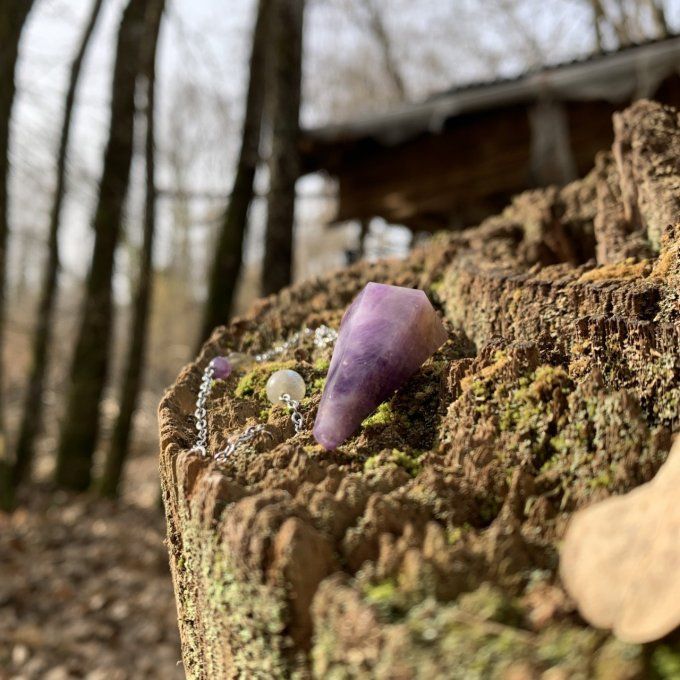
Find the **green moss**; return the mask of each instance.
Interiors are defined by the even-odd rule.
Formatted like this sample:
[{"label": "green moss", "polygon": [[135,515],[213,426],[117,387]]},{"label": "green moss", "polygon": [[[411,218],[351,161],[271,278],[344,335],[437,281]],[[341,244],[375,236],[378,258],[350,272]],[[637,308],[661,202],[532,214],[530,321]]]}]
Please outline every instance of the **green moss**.
[{"label": "green moss", "polygon": [[330,366],[330,361],[326,359],[320,358],[315,361],[313,366],[315,370],[325,373],[327,372]]},{"label": "green moss", "polygon": [[596,655],[593,674],[596,680],[617,680],[648,677],[645,671],[645,662],[643,649],[641,645],[629,644],[612,637],[600,647]]},{"label": "green moss", "polygon": [[458,605],[460,609],[478,618],[514,626],[519,625],[523,617],[522,611],[515,601],[499,589],[488,583],[484,583],[474,591],[460,596],[458,600]]},{"label": "green moss", "polygon": [[408,643],[392,651],[393,657],[389,659],[382,658],[375,677],[389,678],[396,669],[406,668],[413,674],[406,677],[429,678],[446,677],[452,680],[500,680],[505,677],[508,667],[514,663],[521,663],[540,674],[551,668],[559,668],[565,678],[589,678],[589,661],[600,635],[576,628],[550,629],[539,637],[528,632],[465,612],[465,618],[461,618],[461,608],[454,605],[441,605],[427,599],[409,612],[406,618],[406,626],[409,633]]},{"label": "green moss", "polygon": [[420,472],[422,468],[422,464],[419,460],[423,452],[414,452],[410,454],[393,448],[391,458],[392,462],[401,467],[412,477],[416,477]]},{"label": "green moss", "polygon": [[297,364],[293,361],[286,361],[284,362],[265,362],[256,366],[241,377],[234,391],[235,396],[239,398],[255,398],[261,401],[266,401],[266,384],[271,374],[278,370],[289,369],[294,369]]},{"label": "green moss", "polygon": [[378,406],[378,407],[374,413],[366,418],[362,423],[362,427],[372,427],[382,425],[387,425],[394,421],[395,415],[392,409],[391,402],[384,402]]},{"label": "green moss", "polygon": [[429,291],[434,294],[438,294],[442,289],[444,285],[444,278],[442,277],[430,283]]},{"label": "green moss", "polygon": [[[219,649],[228,640],[231,655],[230,660],[235,670],[244,677],[261,678],[281,678],[290,677],[289,669],[285,651],[287,643],[285,635],[286,619],[285,595],[282,590],[263,584],[256,574],[244,574],[232,566],[224,550],[213,534],[203,540],[211,543],[212,549],[204,553],[209,559],[204,560],[202,566],[203,582],[208,585],[201,619],[204,623],[205,650]],[[219,662],[213,666],[208,658],[207,677],[220,677],[224,670]]]},{"label": "green moss", "polygon": [[586,481],[587,486],[591,489],[604,488],[606,489],[611,487],[613,480],[613,476],[610,471],[604,471],[595,477]]},{"label": "green moss", "polygon": [[568,407],[560,430],[549,440],[553,456],[541,467],[541,474],[545,481],[558,485],[562,493],[562,507],[566,508],[571,503],[588,499],[596,490],[603,489],[613,493],[621,493],[649,479],[663,459],[663,453],[657,450],[656,440],[636,402],[630,395],[623,392],[608,392],[598,389],[593,395],[593,386],[585,383],[576,388],[568,397]]},{"label": "green moss", "polygon": [[378,604],[392,601],[396,593],[396,585],[394,580],[388,579],[376,584],[368,587],[365,593],[366,599],[373,604]]},{"label": "green moss", "polygon": [[471,385],[471,393],[475,401],[480,402],[486,402],[491,396],[490,386],[491,386],[489,381],[482,379],[474,379]]},{"label": "green moss", "polygon": [[578,628],[566,626],[554,626],[546,631],[540,638],[537,653],[537,658],[552,668],[556,666],[574,669],[587,667],[588,661],[595,653],[601,643],[603,635],[601,632],[586,628]]},{"label": "green moss", "polygon": [[670,645],[661,644],[654,649],[651,658],[651,667],[660,680],[680,680],[680,649],[671,647]]},{"label": "green moss", "polygon": [[179,624],[182,631],[184,665],[187,678],[236,676],[265,680],[291,678],[290,642],[286,634],[287,614],[286,596],[282,589],[266,584],[263,576],[255,572],[246,573],[232,564],[223,544],[211,528],[204,526],[189,509],[191,502],[180,489],[180,505],[182,533],[182,550],[177,562],[177,595],[182,604]]},{"label": "green moss", "polygon": [[422,468],[422,464],[419,460],[423,453],[422,451],[416,451],[409,453],[397,449],[393,449],[389,454],[382,452],[368,458],[364,464],[364,470],[368,471],[376,469],[384,465],[395,465],[402,468],[412,477],[416,477],[420,472]]},{"label": "green moss", "polygon": [[501,431],[517,431],[530,435],[545,428],[546,420],[551,420],[552,411],[550,398],[557,390],[567,395],[571,387],[569,377],[562,368],[546,365],[538,367],[532,375],[520,378],[517,387],[508,391],[507,395],[500,394],[496,397],[507,396],[507,398],[497,399],[499,407],[499,426]]},{"label": "green moss", "polygon": [[395,579],[389,578],[376,583],[368,583],[363,588],[363,593],[365,600],[376,608],[383,621],[390,622],[394,622],[402,618],[408,609],[408,604],[404,595],[399,589]]},{"label": "green moss", "polygon": [[509,361],[505,352],[497,351],[494,356],[494,364],[487,369],[487,377],[473,379],[466,387],[475,412],[481,418],[493,417],[499,433],[504,436],[503,445],[498,447],[502,457],[517,456],[539,467],[552,456],[551,440],[556,435],[564,420],[564,405],[573,385],[564,369],[548,365],[539,366],[535,371],[518,377],[511,382],[503,380],[498,370]]},{"label": "green moss", "polygon": [[365,461],[364,466],[364,470],[368,471],[376,469],[383,464],[382,457],[378,454],[370,457]]},{"label": "green moss", "polygon": [[[485,428],[495,428],[497,433],[496,455],[507,471],[507,484],[518,464],[527,464],[541,471],[543,488],[554,488],[563,510],[585,500],[597,490],[604,489],[610,492],[623,492],[649,479],[662,460],[662,431],[651,432],[644,415],[632,394],[608,389],[595,378],[582,379],[577,385],[563,367],[544,364],[522,375],[508,379],[507,371],[501,369],[508,363],[507,353],[499,350],[493,357],[493,362],[477,373],[476,377],[464,378],[460,384],[465,398],[460,401],[463,416],[468,418],[471,408],[475,419],[483,422]],[[487,522],[497,516],[498,504],[495,498],[479,498],[481,520]]]},{"label": "green moss", "polygon": [[322,376],[321,378],[317,378],[312,382],[311,389],[312,392],[322,392],[325,386],[327,378]]},{"label": "green moss", "polygon": [[498,515],[502,506],[503,500],[489,495],[485,495],[477,498],[478,510],[479,516],[484,525],[489,525]]},{"label": "green moss", "polygon": [[492,360],[494,363],[499,364],[503,362],[507,361],[508,357],[506,350],[496,350],[493,355]]},{"label": "green moss", "polygon": [[337,621],[330,614],[318,620],[312,656],[314,677],[343,678],[371,677],[380,680],[397,677],[420,678],[446,678],[450,680],[505,680],[509,666],[517,664],[514,669],[518,677],[547,677],[551,669],[557,671],[554,676],[584,680],[590,678],[605,680],[631,676],[611,670],[640,669],[642,660],[641,646],[622,644],[601,632],[565,623],[549,627],[538,634],[517,626],[524,614],[516,601],[488,584],[459,598],[456,603],[442,603],[428,596],[409,606],[393,578],[362,587],[366,601],[372,604],[381,616],[381,643],[376,649],[371,641],[356,641],[350,650],[341,645],[336,634]]},{"label": "green moss", "polygon": [[448,530],[446,536],[448,545],[453,545],[464,538],[464,537],[472,528],[470,524],[467,522],[460,526],[454,527]]}]

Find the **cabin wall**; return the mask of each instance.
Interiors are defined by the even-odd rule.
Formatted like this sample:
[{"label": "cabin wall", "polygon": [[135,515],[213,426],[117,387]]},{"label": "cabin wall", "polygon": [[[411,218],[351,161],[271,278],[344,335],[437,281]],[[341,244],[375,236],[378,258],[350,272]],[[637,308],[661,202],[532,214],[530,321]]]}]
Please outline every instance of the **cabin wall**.
[{"label": "cabin wall", "polygon": [[[404,224],[416,231],[460,228],[477,223],[506,206],[513,195],[525,190],[554,183],[563,184],[577,176],[584,176],[593,166],[596,153],[612,144],[611,118],[614,112],[628,103],[603,100],[527,103],[459,116],[449,120],[440,132],[423,134],[397,146],[383,146],[371,139],[351,143],[346,141],[315,150],[314,169],[324,169],[337,179],[339,202],[336,221],[367,220],[378,215],[392,223]],[[657,87],[652,97],[664,103],[680,106],[680,76],[674,73]],[[554,139],[549,139],[553,128]]]}]

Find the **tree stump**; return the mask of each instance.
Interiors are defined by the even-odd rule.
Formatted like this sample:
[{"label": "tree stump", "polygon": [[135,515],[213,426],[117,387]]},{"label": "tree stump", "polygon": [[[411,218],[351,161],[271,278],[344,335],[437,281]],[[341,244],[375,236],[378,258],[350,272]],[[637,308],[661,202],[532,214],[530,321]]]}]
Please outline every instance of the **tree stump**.
[{"label": "tree stump", "polygon": [[[518,196],[504,212],[465,232],[439,235],[405,260],[360,264],[318,280],[307,281],[260,302],[250,315],[214,332],[196,361],[185,368],[160,405],[161,471],[185,669],[190,678],[537,678],[552,668],[551,678],[643,678],[679,662],[680,648],[672,640],[645,647],[625,644],[584,624],[559,582],[557,549],[571,512],[596,500],[628,490],[651,479],[665,459],[678,423],[680,384],[680,123],[677,111],[641,101],[614,117],[616,140],[612,152],[601,153],[590,175],[561,189],[534,190]],[[331,352],[306,343],[280,360],[215,382],[209,409],[209,449],[216,452],[230,436],[257,422],[267,422],[273,438],[257,440],[219,465],[190,452],[195,436],[193,410],[202,372],[211,357],[231,351],[260,352],[304,326],[337,325],[348,304],[368,280],[422,288],[445,317],[451,340],[388,402],[364,422],[357,434],[332,454],[319,448],[308,429],[296,436],[285,411],[263,400],[263,383],[274,368],[295,367],[311,386],[302,408],[311,427]]]}]

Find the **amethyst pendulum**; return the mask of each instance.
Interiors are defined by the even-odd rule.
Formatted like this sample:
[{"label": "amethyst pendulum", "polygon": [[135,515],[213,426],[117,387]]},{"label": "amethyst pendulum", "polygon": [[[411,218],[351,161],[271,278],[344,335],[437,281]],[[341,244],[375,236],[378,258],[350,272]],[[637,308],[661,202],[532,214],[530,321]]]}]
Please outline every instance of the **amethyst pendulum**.
[{"label": "amethyst pendulum", "polygon": [[365,417],[417,372],[420,367],[447,339],[447,333],[425,293],[419,290],[371,282],[367,284],[347,310],[342,321],[313,430],[315,440],[328,450],[333,450],[355,432]]}]

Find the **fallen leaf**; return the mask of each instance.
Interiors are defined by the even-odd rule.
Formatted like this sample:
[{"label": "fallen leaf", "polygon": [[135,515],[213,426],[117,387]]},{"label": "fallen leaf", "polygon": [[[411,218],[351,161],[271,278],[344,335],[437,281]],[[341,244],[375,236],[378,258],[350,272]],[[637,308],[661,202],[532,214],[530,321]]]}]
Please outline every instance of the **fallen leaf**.
[{"label": "fallen leaf", "polygon": [[575,513],[567,529],[560,557],[560,574],[566,589],[575,601],[582,616],[595,627],[611,629],[622,641],[642,643],[659,639],[680,625],[680,506],[677,495],[680,484],[680,437],[678,437],[666,461],[653,480],[624,495],[607,499]]}]

